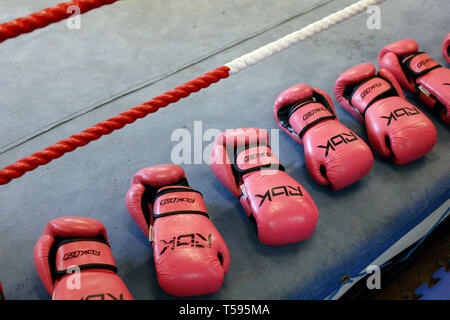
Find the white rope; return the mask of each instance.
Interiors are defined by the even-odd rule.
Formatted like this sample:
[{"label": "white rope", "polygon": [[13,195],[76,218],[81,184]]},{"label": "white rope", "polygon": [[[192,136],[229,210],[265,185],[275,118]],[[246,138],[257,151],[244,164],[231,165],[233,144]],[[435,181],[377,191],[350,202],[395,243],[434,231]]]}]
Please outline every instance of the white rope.
[{"label": "white rope", "polygon": [[369,6],[381,3],[387,0],[361,0],[354,4],[332,14],[303,28],[255,50],[251,52],[233,60],[225,65],[230,68],[230,75],[245,69],[250,66],[258,63],[265,59],[290,47],[345,20],[366,10]]}]

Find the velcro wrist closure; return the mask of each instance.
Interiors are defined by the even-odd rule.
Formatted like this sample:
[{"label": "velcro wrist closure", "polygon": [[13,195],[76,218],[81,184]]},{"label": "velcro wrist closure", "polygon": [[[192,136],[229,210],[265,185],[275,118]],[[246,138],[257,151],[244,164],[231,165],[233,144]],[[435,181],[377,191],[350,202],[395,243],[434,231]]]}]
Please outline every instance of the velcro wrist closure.
[{"label": "velcro wrist closure", "polygon": [[59,245],[56,252],[56,273],[61,274],[72,273],[68,270],[77,267],[81,270],[88,269],[108,269],[117,272],[117,268],[109,245],[104,240],[88,238],[79,238],[75,239],[70,239],[62,241]]},{"label": "velcro wrist closure", "polygon": [[187,187],[169,187],[159,190],[155,197],[153,209],[153,218],[155,219],[166,216],[178,214],[199,214],[208,217],[202,194],[198,191]]},{"label": "velcro wrist closure", "polygon": [[351,98],[351,103],[359,112],[364,118],[366,112],[369,107],[375,102],[382,99],[393,96],[399,96],[395,88],[387,79],[377,76],[375,76],[361,83],[356,87],[354,89]]},{"label": "velcro wrist closure", "polygon": [[296,132],[301,139],[306,132],[306,131],[314,125],[322,121],[332,119],[336,119],[335,115],[324,105],[312,99],[306,99],[295,104],[291,109],[289,113],[289,122]]},{"label": "velcro wrist closure", "polygon": [[284,170],[277,157],[274,155],[270,146],[264,145],[247,146],[243,150],[239,150],[236,154],[234,165],[235,170],[240,173],[245,174],[257,170],[265,169],[278,170]]},{"label": "velcro wrist closure", "polygon": [[416,80],[419,77],[429,72],[434,69],[441,67],[437,62],[426,53],[422,52],[418,52],[405,58],[402,63],[403,67],[407,69],[408,73]]}]

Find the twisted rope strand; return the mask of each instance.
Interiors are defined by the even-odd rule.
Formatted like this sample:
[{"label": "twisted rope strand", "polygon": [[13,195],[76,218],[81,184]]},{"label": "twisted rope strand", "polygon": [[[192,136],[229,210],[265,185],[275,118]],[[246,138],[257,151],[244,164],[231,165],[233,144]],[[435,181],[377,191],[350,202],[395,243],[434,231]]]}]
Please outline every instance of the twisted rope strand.
[{"label": "twisted rope strand", "polygon": [[70,6],[75,5],[80,8],[80,15],[94,9],[117,2],[119,0],[77,0],[75,1],[65,2],[29,15],[25,17],[18,18],[10,22],[0,24],[0,43],[8,39],[14,38],[22,34],[29,33],[37,29],[46,27],[50,24],[61,21],[70,17],[73,13],[67,11]]},{"label": "twisted rope strand", "polygon": [[345,8],[330,15],[303,28],[285,36],[275,41],[261,47],[251,52],[233,60],[224,65],[230,67],[230,74],[234,74],[260,62],[271,56],[291,47],[311,37],[316,34],[326,30],[331,27],[356,15],[366,10],[369,6],[382,3],[387,0],[361,0]]},{"label": "twisted rope strand", "polygon": [[120,129],[127,125],[132,123],[138,119],[143,118],[149,114],[189,96],[191,94],[205,88],[229,76],[229,68],[224,66],[216,69],[184,84],[150,100],[121,113],[116,116],[99,123],[93,126],[56,143],[53,145],[20,160],[6,167],[0,171],[0,186],[9,183],[12,179],[19,178],[27,172],[31,171],[56,159],[62,157],[65,153],[70,152],[116,130]]}]

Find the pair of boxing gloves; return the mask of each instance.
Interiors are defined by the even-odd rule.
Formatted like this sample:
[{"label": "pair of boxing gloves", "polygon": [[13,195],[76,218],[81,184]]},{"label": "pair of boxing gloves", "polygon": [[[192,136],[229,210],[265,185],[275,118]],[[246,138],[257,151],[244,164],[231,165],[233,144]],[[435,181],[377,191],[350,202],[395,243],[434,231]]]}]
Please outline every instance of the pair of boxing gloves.
[{"label": "pair of boxing gloves", "polygon": [[[219,290],[230,264],[230,255],[224,240],[212,223],[208,216],[201,193],[189,187],[184,171],[178,165],[168,164],[141,169],[134,177],[126,197],[126,206],[132,218],[153,243],[155,265],[159,283],[165,292],[177,296],[188,296],[208,294]],[[248,128],[224,131],[218,136],[212,149],[210,160],[211,169],[217,177],[240,201],[249,218],[256,224],[259,242],[269,245],[282,245],[301,241],[312,235],[318,219],[318,210],[308,192],[296,181],[288,175],[270,148],[268,132],[262,129]]]},{"label": "pair of boxing gloves", "polygon": [[[420,101],[429,108],[446,124],[450,124],[450,69],[441,66],[425,52],[420,52],[417,42],[410,39],[406,39],[389,44],[379,52],[378,61],[380,68],[377,74],[375,67],[369,63],[364,63],[347,70],[337,79],[334,89],[335,96],[341,105],[359,120],[365,123],[368,135],[369,142],[376,152],[382,156],[392,158],[395,163],[402,164],[413,161],[427,154],[435,145],[437,138],[436,128],[420,110],[405,99],[402,89],[417,95]],[[443,55],[449,61],[450,32],[443,41]],[[383,135],[385,140],[383,144]]]},{"label": "pair of boxing gloves", "polygon": [[[140,170],[132,179],[132,183],[126,197],[126,206],[132,218],[152,242],[157,276],[159,284],[166,293],[182,297],[209,294],[217,291],[221,286],[230,263],[228,248],[209,218],[201,193],[189,187],[183,168],[176,165],[161,165]],[[34,259],[37,271],[47,290],[55,300],[95,299],[110,300],[126,300],[133,299],[125,284],[117,274],[117,268],[108,243],[107,233],[102,223],[95,219],[80,217],[67,217],[50,220],[34,249]]]},{"label": "pair of boxing gloves", "polygon": [[[380,65],[385,67],[376,72],[375,66],[369,63],[363,63],[347,70],[336,81],[334,91],[336,98],[345,109],[359,120],[365,124],[370,145],[374,151],[382,157],[389,158],[396,164],[405,164],[425,156],[434,146],[437,139],[437,132],[432,122],[416,107],[406,100],[402,90],[402,78],[410,80],[414,79],[417,90],[431,92],[425,96],[429,106],[437,110],[442,120],[447,123],[450,99],[448,86],[450,70],[439,66],[425,54],[417,52],[417,44],[412,40],[403,40],[385,47],[380,53]],[[327,93],[319,89],[314,89],[305,84],[300,84],[283,91],[278,97],[274,106],[274,115],[279,127],[296,141],[304,145],[306,166],[313,179],[321,185],[329,185],[334,189],[341,189],[357,181],[370,171],[373,161],[369,147],[353,132],[338,122],[331,99]],[[424,67],[420,73],[414,66]],[[399,66],[401,59],[404,66]]]},{"label": "pair of boxing gloves", "polygon": [[[312,178],[320,185],[330,185],[332,189],[338,190],[347,187],[367,175],[373,165],[373,157],[371,149],[359,136],[338,121],[330,96],[325,92],[305,84],[298,84],[284,91],[278,97],[274,106],[274,115],[279,127],[296,141],[304,145],[306,167]],[[335,95],[342,106],[365,124],[370,145],[376,153],[385,158],[391,158],[395,164],[405,164],[424,156],[434,147],[437,139],[437,132],[431,121],[414,106],[406,100],[396,80],[389,72],[382,70],[377,74],[374,66],[368,62],[349,69],[338,78],[335,85]]]}]

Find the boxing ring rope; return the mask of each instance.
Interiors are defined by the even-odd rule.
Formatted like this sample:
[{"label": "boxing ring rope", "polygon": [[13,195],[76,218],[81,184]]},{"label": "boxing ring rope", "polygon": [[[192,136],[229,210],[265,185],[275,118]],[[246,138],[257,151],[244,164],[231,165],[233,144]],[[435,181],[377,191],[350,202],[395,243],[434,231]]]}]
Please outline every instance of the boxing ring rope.
[{"label": "boxing ring rope", "polygon": [[[63,156],[66,152],[70,152],[114,131],[122,128],[126,125],[157,111],[161,108],[187,97],[193,93],[208,87],[212,84],[239,72],[262,61],[267,58],[293,46],[306,39],[356,15],[366,10],[369,6],[382,3],[387,0],[362,0],[326,17],[234,60],[178,87],[106,120],[56,143],[42,150],[24,158],[0,170],[0,185],[8,184],[12,180],[20,177],[24,174]],[[20,18],[14,21],[0,25],[0,42],[5,40],[64,19],[69,15],[61,12],[59,8],[69,7],[67,2],[31,15],[25,18]],[[85,12],[106,4],[111,4],[118,0],[100,1],[89,0],[84,1],[80,0],[69,3],[72,5],[78,3],[83,6],[81,11]],[[47,13],[51,14],[47,18]]]},{"label": "boxing ring rope", "polygon": [[53,7],[47,8],[26,17],[19,18],[12,21],[0,25],[0,43],[4,41],[18,36],[22,34],[29,33],[40,28],[43,28],[53,23],[59,22],[70,17],[73,13],[67,10],[72,6],[77,6],[80,10],[80,14],[82,14],[105,5],[112,4],[119,0],[76,0],[59,4]]}]

